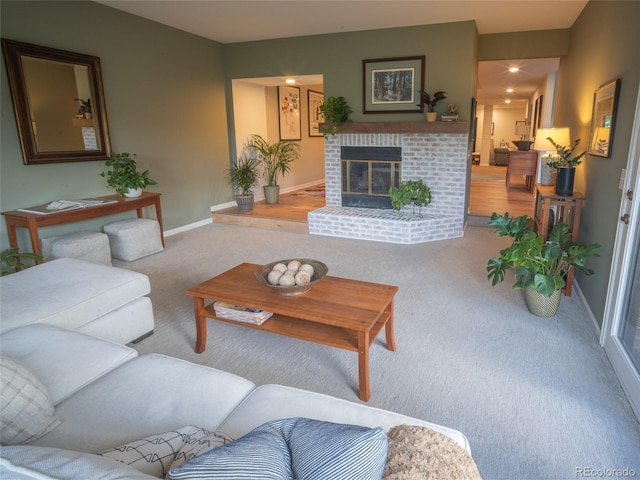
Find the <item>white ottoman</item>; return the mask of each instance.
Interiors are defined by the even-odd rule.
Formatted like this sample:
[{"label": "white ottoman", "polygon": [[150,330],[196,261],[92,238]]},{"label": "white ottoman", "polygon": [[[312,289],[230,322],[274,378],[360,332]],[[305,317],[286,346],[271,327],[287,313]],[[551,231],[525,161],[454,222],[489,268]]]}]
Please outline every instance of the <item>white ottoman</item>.
[{"label": "white ottoman", "polygon": [[163,251],[160,228],[158,221],[151,219],[134,218],[111,223],[103,226],[103,231],[108,235],[111,247],[111,257],[125,261],[133,261],[146,256]]},{"label": "white ottoman", "polygon": [[49,260],[60,258],[74,258],[87,261],[111,266],[111,254],[109,238],[106,234],[99,232],[81,231],[74,233],[42,239],[41,244],[42,253]]}]

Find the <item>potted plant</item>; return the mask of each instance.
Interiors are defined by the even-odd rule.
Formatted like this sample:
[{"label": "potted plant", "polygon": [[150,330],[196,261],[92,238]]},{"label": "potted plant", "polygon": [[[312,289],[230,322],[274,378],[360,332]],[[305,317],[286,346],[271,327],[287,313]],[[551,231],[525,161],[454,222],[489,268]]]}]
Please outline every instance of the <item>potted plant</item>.
[{"label": "potted plant", "polygon": [[259,171],[260,163],[258,159],[250,156],[244,151],[240,158],[232,162],[231,167],[226,171],[228,181],[237,192],[235,196],[239,211],[250,211],[253,209],[254,199],[253,188],[257,185],[259,178]]},{"label": "potted plant", "polygon": [[268,204],[274,204],[278,202],[279,192],[278,180],[280,176],[289,172],[291,167],[291,163],[299,158],[299,144],[290,141],[282,140],[272,144],[268,143],[264,138],[257,134],[250,136],[248,147],[256,151],[262,170],[262,175],[267,183],[264,187],[265,201]]},{"label": "potted plant", "polygon": [[23,259],[28,259],[36,261],[41,261],[44,259],[43,255],[28,252],[20,253],[18,248],[10,248],[0,252],[1,275],[5,276],[30,267],[22,262]]},{"label": "potted plant", "polygon": [[426,117],[427,121],[437,121],[437,114],[434,109],[438,102],[447,98],[445,95],[448,92],[442,91],[438,91],[433,94],[433,96],[429,95],[426,91],[420,90],[421,101],[427,108]]},{"label": "potted plant", "polygon": [[149,185],[155,185],[158,183],[149,177],[149,169],[142,172],[138,171],[135,159],[136,155],[134,153],[132,158],[129,153],[114,154],[106,161],[105,166],[110,167],[99,175],[107,179],[107,189],[114,190],[117,194],[129,197],[137,197],[141,195],[143,189]]},{"label": "potted plant", "polygon": [[581,139],[577,139],[572,145],[568,146],[558,145],[550,136],[546,139],[557,149],[557,156],[551,160],[546,161],[546,165],[557,170],[555,193],[559,195],[566,196],[573,196],[573,188],[575,176],[575,168],[582,163],[581,158],[587,153],[584,151],[579,155],[574,155],[575,150]]},{"label": "potted plant", "polygon": [[392,208],[403,213],[405,205],[413,204],[413,214],[416,214],[415,208],[418,207],[418,216],[422,219],[421,210],[423,206],[428,206],[431,202],[431,189],[424,183],[422,179],[404,181],[400,182],[399,187],[390,186],[389,192]]},{"label": "potted plant", "polygon": [[322,133],[326,136],[328,134],[335,135],[335,134],[342,123],[350,122],[349,116],[352,112],[344,97],[335,97],[331,96],[318,108],[324,117],[324,122],[321,126]]},{"label": "potted plant", "polygon": [[506,270],[515,269],[515,281],[512,288],[525,290],[525,302],[530,312],[540,317],[551,317],[557,312],[560,300],[560,291],[565,285],[565,277],[570,268],[575,268],[588,275],[594,274],[592,270],[586,268],[586,262],[589,257],[598,256],[596,250],[601,246],[596,243],[583,245],[572,242],[569,238],[569,226],[565,223],[557,223],[550,232],[545,242],[543,235],[534,232],[532,219],[526,215],[511,218],[507,212],[501,216],[494,212],[488,224],[498,236],[509,236],[512,240],[512,245],[500,251],[500,256],[489,259],[487,266],[488,277],[494,286],[504,281]]}]

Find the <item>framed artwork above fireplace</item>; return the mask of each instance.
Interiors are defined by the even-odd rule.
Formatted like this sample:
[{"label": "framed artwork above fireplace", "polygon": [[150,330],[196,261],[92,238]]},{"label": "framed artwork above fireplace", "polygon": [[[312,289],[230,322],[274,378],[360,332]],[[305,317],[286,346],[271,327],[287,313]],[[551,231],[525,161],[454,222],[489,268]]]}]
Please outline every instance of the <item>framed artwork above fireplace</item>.
[{"label": "framed artwork above fireplace", "polygon": [[420,100],[420,90],[424,90],[425,56],[372,59],[363,60],[363,113],[400,113],[423,112],[423,106]]}]

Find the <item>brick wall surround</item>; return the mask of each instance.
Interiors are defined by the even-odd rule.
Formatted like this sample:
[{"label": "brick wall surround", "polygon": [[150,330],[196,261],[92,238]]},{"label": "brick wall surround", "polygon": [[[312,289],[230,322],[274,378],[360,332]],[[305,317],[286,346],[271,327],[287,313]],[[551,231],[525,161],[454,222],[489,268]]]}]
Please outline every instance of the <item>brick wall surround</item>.
[{"label": "brick wall surround", "polygon": [[[311,234],[362,239],[394,243],[411,244],[463,236],[467,164],[467,132],[463,122],[450,122],[457,124],[449,126],[439,122],[427,132],[415,132],[415,126],[406,130],[400,122],[389,127],[390,123],[385,123],[387,131],[378,132],[368,124],[358,132],[358,124],[348,124],[348,131],[325,137],[325,162],[326,206],[308,214],[309,230]],[[341,171],[340,146],[394,146],[402,148],[401,180],[416,180],[422,178],[432,191],[432,203],[422,210],[422,218],[413,215],[411,206],[407,206],[402,214],[393,210],[350,207],[342,207],[340,177]],[[387,133],[405,129],[408,133]]]}]

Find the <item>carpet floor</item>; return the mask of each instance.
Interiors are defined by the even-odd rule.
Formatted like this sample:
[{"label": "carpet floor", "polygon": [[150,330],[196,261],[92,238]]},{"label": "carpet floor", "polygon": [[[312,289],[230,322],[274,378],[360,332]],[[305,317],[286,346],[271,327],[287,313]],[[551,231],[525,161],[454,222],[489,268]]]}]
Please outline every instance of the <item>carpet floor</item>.
[{"label": "carpet floor", "polygon": [[493,288],[486,279],[485,262],[507,244],[485,228],[468,227],[463,238],[413,245],[399,245],[224,225],[212,224],[167,237],[164,252],[130,263],[113,263],[149,275],[156,325],[154,334],[136,346],[140,353],[159,352],[242,375],[257,384],[278,383],[320,392],[357,402],[357,356],[350,352],[209,320],[207,351],[194,354],[195,332],[191,298],[184,294],[187,289],[244,261],[262,264],[284,258],[304,257],[319,259],[329,266],[329,275],[399,285],[395,306],[397,352],[384,349],[384,335],[372,344],[370,365],[372,397],[368,405],[396,411],[457,429],[466,434],[479,469],[485,479],[569,479],[627,468],[640,475],[640,427],[603,350],[598,343],[598,334],[575,290],[572,297],[563,297],[558,315],[548,320],[528,314],[520,291],[511,290],[509,282]]}]

